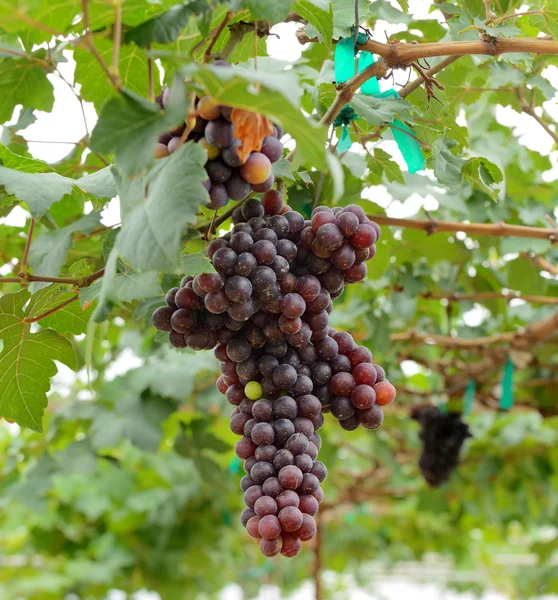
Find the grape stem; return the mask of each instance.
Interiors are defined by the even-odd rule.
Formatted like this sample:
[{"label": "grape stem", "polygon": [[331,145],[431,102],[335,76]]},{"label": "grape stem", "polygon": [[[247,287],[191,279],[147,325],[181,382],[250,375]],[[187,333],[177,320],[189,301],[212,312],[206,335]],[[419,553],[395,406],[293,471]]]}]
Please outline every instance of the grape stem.
[{"label": "grape stem", "polygon": [[[240,207],[249,199],[254,197],[256,193],[252,192],[243,200],[236,203],[229,209],[219,217],[217,218],[213,224],[214,227],[217,227],[228,219],[232,214],[236,208]],[[207,233],[212,225],[212,221],[209,221],[198,226],[195,229],[203,233]]]}]

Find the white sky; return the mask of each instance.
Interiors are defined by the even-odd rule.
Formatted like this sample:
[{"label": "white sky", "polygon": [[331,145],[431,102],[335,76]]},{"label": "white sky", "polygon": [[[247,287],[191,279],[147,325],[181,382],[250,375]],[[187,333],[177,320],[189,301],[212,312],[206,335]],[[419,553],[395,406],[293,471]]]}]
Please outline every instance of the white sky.
[{"label": "white sky", "polygon": [[[84,136],[85,128],[79,103],[66,84],[54,75],[49,75],[55,89],[55,103],[52,113],[36,111],[37,121],[21,133],[29,142],[30,151],[34,157],[50,162],[58,162],[69,152],[70,146],[66,142],[76,142]],[[418,584],[402,579],[395,581],[381,578],[374,578],[374,593],[357,587],[351,580],[345,582],[348,587],[339,598],[349,593],[352,600],[467,600],[474,600],[472,595],[458,596],[433,585]],[[550,155],[553,162],[553,169],[543,175],[546,181],[558,180],[558,151],[551,152],[553,140],[531,117],[517,113],[509,108],[498,107],[496,114],[498,121],[514,128],[514,134],[520,143],[545,155]],[[297,24],[289,23],[276,26],[273,30],[280,38],[270,36],[267,42],[269,55],[285,61],[296,61],[300,56],[302,49],[295,36]],[[388,211],[389,216],[405,217],[415,214],[422,206],[435,209],[438,204],[431,198],[423,198],[414,193],[404,204],[398,201],[390,203]],[[125,352],[111,366],[109,379],[138,366],[142,362],[130,352]],[[77,374],[59,364],[59,373],[52,381],[58,393],[67,394]],[[437,13],[427,13],[431,3],[423,0],[409,0],[410,8],[417,18],[441,18]],[[113,199],[103,213],[103,224],[110,225],[120,222],[118,199]],[[22,208],[16,207],[7,218],[0,219],[0,223],[23,226],[28,215]],[[68,62],[59,64],[59,70],[68,81],[72,82],[75,65],[70,52],[65,52]],[[394,141],[386,140],[378,143],[389,152],[405,171],[406,166]],[[390,35],[405,28],[401,25],[394,25],[379,21],[375,32],[378,39],[383,38],[385,31]],[[384,206],[392,201],[385,186],[376,186],[373,191],[374,201]],[[263,588],[257,600],[282,600],[279,589],[270,586]],[[314,596],[312,584],[306,584],[290,600],[311,600]],[[86,118],[89,131],[94,128],[97,118],[93,105],[85,103]],[[239,590],[233,585],[223,591],[222,600],[240,600]],[[558,68],[551,67],[542,72],[558,90]],[[552,117],[558,121],[558,105],[556,95],[553,100],[546,103],[545,108]],[[134,600],[159,600],[159,595],[142,592],[135,595]],[[507,600],[504,596],[491,593],[484,595],[481,600]],[[124,600],[125,596],[115,590],[106,600]],[[326,574],[326,579],[331,582],[337,577],[333,574]],[[392,86],[390,81],[381,83],[386,87]],[[14,425],[9,427],[16,433],[19,428]],[[85,373],[79,373],[80,379],[85,380]]]}]

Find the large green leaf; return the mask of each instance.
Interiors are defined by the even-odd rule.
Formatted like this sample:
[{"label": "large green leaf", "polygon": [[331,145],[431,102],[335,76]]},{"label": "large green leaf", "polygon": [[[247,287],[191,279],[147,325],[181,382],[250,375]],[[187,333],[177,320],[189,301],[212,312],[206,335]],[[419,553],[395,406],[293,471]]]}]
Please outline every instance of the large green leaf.
[{"label": "large green leaf", "polygon": [[[45,328],[53,329],[57,332],[78,335],[86,331],[88,321],[94,308],[83,309],[78,301],[73,301],[68,304],[47,317],[41,320],[41,326]],[[76,291],[68,290],[68,286],[60,286],[53,284],[39,290],[32,297],[26,311],[28,319],[44,314],[48,311],[76,297]]]},{"label": "large green leaf", "polygon": [[16,105],[21,104],[26,108],[31,107],[48,112],[52,110],[54,99],[54,91],[52,85],[48,79],[46,70],[33,61],[5,59],[0,61],[0,123],[9,120]]},{"label": "large green leaf", "polygon": [[315,27],[317,31],[321,34],[321,38],[326,46],[330,48],[332,44],[333,30],[333,12],[330,0],[297,0],[293,6],[293,10]]},{"label": "large green leaf", "polygon": [[[108,78],[91,52],[84,48],[78,48],[73,52],[76,63],[75,79],[81,84],[81,96],[86,100],[92,102],[99,107],[108,99],[114,95],[115,91]],[[141,96],[147,96],[149,84],[147,57],[145,50],[133,45],[123,45],[119,53],[119,72],[121,84],[131,91]],[[113,43],[107,39],[102,37],[95,40],[95,45],[100,56],[109,64],[113,50]]]},{"label": "large green leaf", "polygon": [[115,194],[114,182],[109,168],[97,172],[91,175],[84,176],[77,180],[62,176],[57,173],[40,173],[34,172],[28,173],[0,166],[0,183],[4,185],[7,191],[27,203],[33,217],[38,218],[43,216],[48,210],[52,204],[60,200],[67,194],[71,193],[75,184],[81,191],[102,198],[112,198]]},{"label": "large green leaf", "polygon": [[133,267],[143,270],[151,269],[173,271],[178,267],[182,245],[182,235],[187,224],[195,222],[197,213],[200,207],[207,202],[208,196],[207,192],[202,184],[207,175],[203,166],[206,160],[206,154],[202,147],[193,143],[187,143],[171,156],[158,162],[157,166],[145,178],[141,197],[121,191],[121,200],[129,214],[125,217],[117,242],[121,254]]},{"label": "large green leaf", "polygon": [[39,173],[53,171],[52,167],[43,161],[37,160],[16,154],[4,145],[0,143],[0,164],[6,168],[29,173]]},{"label": "large green leaf", "polygon": [[67,251],[72,247],[72,235],[77,232],[89,233],[99,226],[100,220],[100,213],[90,213],[69,226],[51,231],[45,233],[34,240],[31,246],[29,256],[29,263],[35,273],[44,276],[55,277],[59,275],[61,268],[66,262]]},{"label": "large green leaf", "polygon": [[236,11],[243,9],[249,9],[255,19],[261,19],[276,23],[284,20],[287,16],[291,7],[293,0],[267,0],[263,2],[260,0],[229,0],[230,7]]},{"label": "large green leaf", "polygon": [[3,345],[0,355],[0,413],[6,418],[14,420],[23,427],[28,427],[37,431],[42,431],[42,416],[47,403],[46,393],[50,387],[50,378],[58,372],[54,360],[59,361],[71,368],[75,369],[75,357],[73,348],[67,338],[49,330],[42,330],[31,334],[31,325],[25,322],[26,315],[22,309],[31,296],[27,290],[22,290],[14,294],[8,294],[0,298],[0,335]]},{"label": "large green leaf", "polygon": [[139,46],[144,48],[153,43],[167,44],[175,41],[188,22],[191,16],[195,15],[199,15],[210,8],[205,0],[191,0],[180,4],[173,6],[167,11],[148,20],[127,32],[125,39],[128,44],[133,42]]}]

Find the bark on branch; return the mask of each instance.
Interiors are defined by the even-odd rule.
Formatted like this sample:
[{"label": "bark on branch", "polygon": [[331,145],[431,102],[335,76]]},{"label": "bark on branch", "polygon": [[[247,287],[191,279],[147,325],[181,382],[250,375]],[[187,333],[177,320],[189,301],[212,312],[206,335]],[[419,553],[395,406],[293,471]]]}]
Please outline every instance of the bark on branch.
[{"label": "bark on branch", "polygon": [[380,225],[390,225],[399,227],[423,230],[431,234],[441,232],[462,232],[479,235],[521,237],[525,238],[546,239],[554,244],[558,239],[558,230],[500,223],[491,224],[479,223],[471,223],[451,222],[432,220],[421,220],[397,218],[374,214],[368,217]]}]

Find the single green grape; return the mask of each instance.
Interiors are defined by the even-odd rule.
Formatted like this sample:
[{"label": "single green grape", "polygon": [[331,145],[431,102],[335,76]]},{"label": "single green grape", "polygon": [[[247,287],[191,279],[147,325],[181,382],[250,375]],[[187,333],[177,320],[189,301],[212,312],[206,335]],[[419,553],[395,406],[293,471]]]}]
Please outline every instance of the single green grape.
[{"label": "single green grape", "polygon": [[247,398],[254,401],[260,399],[262,395],[262,389],[261,384],[255,381],[250,381],[245,387],[244,391]]}]

